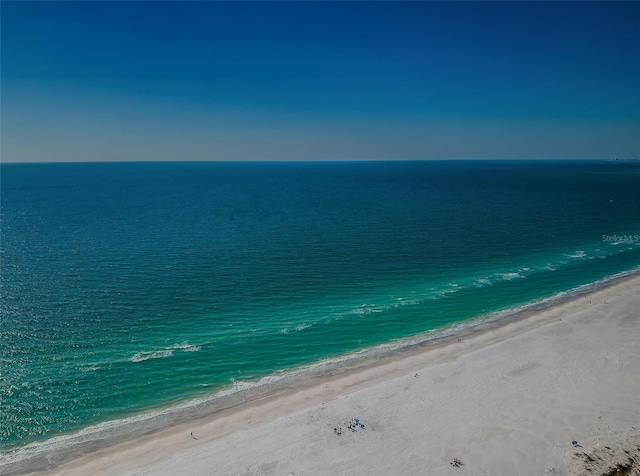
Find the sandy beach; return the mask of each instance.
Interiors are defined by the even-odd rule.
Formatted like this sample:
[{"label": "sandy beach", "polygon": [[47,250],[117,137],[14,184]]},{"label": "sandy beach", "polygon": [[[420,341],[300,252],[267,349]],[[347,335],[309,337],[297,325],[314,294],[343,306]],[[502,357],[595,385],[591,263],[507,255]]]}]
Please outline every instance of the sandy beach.
[{"label": "sandy beach", "polygon": [[[315,380],[293,391],[260,399],[251,404],[95,452],[47,472],[58,475],[390,475],[458,474],[481,475],[640,474],[640,316],[640,277],[635,276],[594,292],[475,333],[378,362],[326,379]],[[613,473],[610,468],[630,466],[627,473]],[[348,427],[355,417],[359,420],[356,432]],[[452,457],[462,461],[458,467],[451,466]]]}]

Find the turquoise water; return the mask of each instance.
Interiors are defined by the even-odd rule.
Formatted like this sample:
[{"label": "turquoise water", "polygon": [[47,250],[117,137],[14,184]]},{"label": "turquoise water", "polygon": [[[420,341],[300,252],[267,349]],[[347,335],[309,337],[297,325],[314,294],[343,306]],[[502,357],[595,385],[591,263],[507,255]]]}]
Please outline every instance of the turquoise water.
[{"label": "turquoise water", "polygon": [[326,359],[334,359],[392,341],[401,346],[405,338],[443,329],[564,292],[640,266],[640,163],[553,161],[434,162],[2,164],[2,260],[0,449],[15,456],[96,426],[116,428],[124,418],[188,406],[191,401],[242,391]]}]

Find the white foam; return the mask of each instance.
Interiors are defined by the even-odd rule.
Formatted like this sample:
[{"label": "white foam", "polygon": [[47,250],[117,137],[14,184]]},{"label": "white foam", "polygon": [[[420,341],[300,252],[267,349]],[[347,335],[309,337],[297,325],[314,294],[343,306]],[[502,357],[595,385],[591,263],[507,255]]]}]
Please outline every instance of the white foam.
[{"label": "white foam", "polygon": [[252,388],[265,385],[279,381],[286,377],[286,373],[279,375],[266,376],[255,382],[248,382],[231,380],[231,386],[212,395],[190,399],[170,407],[143,413],[125,418],[107,421],[94,425],[86,427],[72,434],[56,436],[46,440],[28,444],[23,447],[2,454],[2,460],[0,464],[0,469],[7,468],[12,464],[43,454],[52,454],[69,448],[73,445],[94,439],[96,435],[111,437],[126,433],[128,428],[142,424],[151,424],[155,421],[159,421],[159,417],[172,415],[182,410],[190,409],[215,400],[219,398]]},{"label": "white foam", "polygon": [[459,292],[461,288],[457,287],[453,287],[453,285],[450,285],[451,287],[447,289],[442,289],[436,292],[435,297],[434,295],[433,299],[446,298],[449,294],[453,294]]},{"label": "white foam", "polygon": [[175,350],[180,350],[184,352],[196,352],[200,350],[200,346],[192,345],[185,342],[181,344],[175,344],[169,347],[163,349],[148,351],[142,351],[137,353],[128,360],[135,363],[145,361],[151,359],[158,359],[171,357],[174,353]]},{"label": "white foam", "polygon": [[[122,419],[108,421],[85,428],[73,434],[53,437],[44,441],[29,444],[21,448],[4,453],[0,466],[0,471],[17,462],[41,455],[58,453],[73,446],[99,437],[111,437],[126,434],[130,426],[161,424],[161,417],[169,417],[182,410],[195,408],[239,392],[280,382],[288,378],[313,372],[322,372],[340,365],[355,361],[360,358],[367,358],[415,345],[454,335],[460,332],[473,328],[525,311],[538,310],[565,299],[586,293],[622,278],[640,273],[640,268],[635,268],[571,290],[559,293],[547,298],[480,316],[476,318],[437,329],[433,329],[417,335],[401,339],[358,351],[329,358],[307,366],[281,371],[254,381],[231,380],[230,386],[210,395],[190,399],[170,407],[149,412]],[[185,343],[172,345],[173,349],[197,348]],[[165,352],[171,349],[165,349],[158,352]]]},{"label": "white foam", "polygon": [[256,381],[248,381],[238,380],[231,378],[231,386],[223,389],[208,397],[202,397],[194,400],[193,399],[173,408],[187,408],[209,402],[217,399],[235,394],[244,391],[276,383],[281,381],[293,375],[296,375],[302,372],[303,368],[286,371],[282,371],[277,374],[263,377]]},{"label": "white foam", "polygon": [[185,352],[196,352],[200,350],[200,346],[192,345],[191,345],[187,343],[182,343],[184,344],[176,344],[173,348],[175,349],[179,349]]},{"label": "white foam", "polygon": [[486,277],[484,278],[480,278],[476,280],[476,286],[481,287],[488,286],[492,286],[493,284],[490,280],[490,279]]},{"label": "white foam", "polygon": [[285,334],[287,334],[291,332],[298,332],[308,328],[312,326],[312,324],[308,323],[302,323],[297,325],[293,326],[294,325],[280,329],[280,333]]},{"label": "white foam", "polygon": [[140,362],[145,361],[150,359],[165,358],[169,357],[173,354],[173,350],[169,349],[154,351],[140,352],[134,355],[130,360],[132,362]]},{"label": "white foam", "polygon": [[370,303],[364,303],[359,306],[348,311],[345,314],[357,315],[362,316],[368,315],[372,313],[376,313],[383,312],[383,310],[388,309],[388,306],[381,305]]},{"label": "white foam", "polygon": [[392,305],[393,308],[416,305],[420,304],[423,302],[421,299],[417,298],[412,299],[398,298],[397,302],[393,304]]}]

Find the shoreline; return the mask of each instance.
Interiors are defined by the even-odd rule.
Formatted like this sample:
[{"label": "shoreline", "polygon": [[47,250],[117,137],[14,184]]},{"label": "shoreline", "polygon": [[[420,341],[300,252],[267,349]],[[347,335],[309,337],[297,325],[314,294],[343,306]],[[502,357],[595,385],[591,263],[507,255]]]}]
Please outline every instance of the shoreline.
[{"label": "shoreline", "polygon": [[[206,439],[202,437],[197,443],[221,444],[228,438],[252,425],[269,425],[286,418],[291,412],[302,412],[311,408],[341,401],[352,393],[387,385],[395,379],[424,373],[433,368],[454,362],[476,352],[501,345],[525,334],[538,331],[548,325],[559,322],[569,309],[570,315],[608,306],[605,299],[617,297],[618,290],[640,289],[640,277],[637,270],[631,270],[622,277],[614,277],[599,287],[597,282],[577,289],[577,295],[566,294],[541,310],[534,309],[539,303],[522,306],[523,310],[461,332],[408,346],[374,358],[368,357],[351,368],[338,368],[306,377],[304,382],[289,382],[280,389],[274,388],[269,393],[252,397],[246,395],[229,407],[184,423],[177,423],[146,435],[101,447],[101,441],[89,441],[63,461],[55,461],[14,470],[17,475],[27,471],[50,470],[55,468],[54,474],[101,474],[109,469],[99,461],[109,461],[117,455],[122,455],[124,462],[117,474],[133,471],[139,459],[144,460],[146,452],[159,456],[157,447],[170,448],[177,453],[187,448],[181,435],[193,433],[197,435],[216,435]],[[126,460],[130,460],[131,466],[126,466]]]}]

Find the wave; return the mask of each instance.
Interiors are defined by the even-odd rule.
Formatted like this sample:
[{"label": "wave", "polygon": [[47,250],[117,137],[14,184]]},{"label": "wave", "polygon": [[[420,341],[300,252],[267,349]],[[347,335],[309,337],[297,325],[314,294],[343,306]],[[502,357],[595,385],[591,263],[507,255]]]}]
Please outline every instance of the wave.
[{"label": "wave", "polygon": [[178,344],[174,346],[174,349],[178,349],[183,351],[186,352],[196,352],[200,350],[200,346],[191,345],[186,343],[182,343],[184,344]]},{"label": "wave", "polygon": [[[76,456],[90,446],[88,442],[103,439],[112,444],[180,422],[205,416],[234,406],[253,397],[278,389],[294,385],[300,379],[329,374],[340,370],[355,368],[370,361],[411,347],[428,345],[442,339],[479,329],[496,322],[516,317],[526,312],[539,311],[559,303],[593,291],[634,275],[640,275],[640,267],[607,277],[601,280],[566,291],[557,293],[549,297],[484,315],[468,320],[357,351],[324,359],[315,363],[291,369],[286,369],[252,380],[242,380],[230,379],[230,385],[207,395],[189,399],[174,405],[125,418],[108,421],[87,427],[72,434],[56,436],[43,441],[31,443],[19,448],[3,452],[0,464],[0,473],[15,471],[24,472],[24,468],[39,468],[43,463],[50,466],[62,463],[72,455]],[[194,351],[200,348],[183,342],[159,351],[140,352],[141,355],[162,354],[170,350]]]},{"label": "wave", "polygon": [[478,278],[475,283],[477,287],[491,286],[493,285],[492,281],[488,278]]},{"label": "wave", "polygon": [[140,362],[152,359],[164,358],[169,357],[173,354],[173,350],[167,349],[167,350],[140,352],[134,355],[130,360],[132,362]]},{"label": "wave", "polygon": [[359,352],[359,354],[368,353],[374,354],[383,349],[388,350],[399,350],[403,348],[430,342],[446,337],[453,336],[462,332],[479,329],[486,325],[506,319],[513,318],[528,312],[543,310],[552,306],[597,290],[613,284],[628,277],[640,275],[640,267],[609,276],[597,281],[564,291],[556,293],[551,296],[483,315],[457,323],[451,324],[438,329],[433,329],[423,333],[384,344]]},{"label": "wave", "polygon": [[367,314],[382,312],[388,306],[372,303],[364,303],[346,312],[346,314],[365,315],[369,315]]},{"label": "wave", "polygon": [[588,260],[606,257],[624,251],[614,249],[608,254],[602,254],[601,247],[594,249],[587,247],[568,253],[558,253],[554,256],[542,259],[537,262],[531,261],[515,266],[510,269],[490,270],[467,276],[462,276],[439,283],[425,283],[423,290],[418,282],[411,285],[411,291],[406,288],[393,290],[384,297],[378,296],[364,303],[352,305],[346,304],[335,306],[330,310],[325,307],[320,307],[307,312],[316,317],[312,324],[302,324],[297,327],[290,324],[282,327],[279,333],[288,333],[302,330],[312,325],[321,324],[325,321],[338,320],[355,316],[370,318],[377,314],[402,307],[423,305],[427,302],[453,298],[455,294],[489,286],[496,286],[518,280],[528,279],[541,274],[554,272],[573,265],[581,260]]},{"label": "wave", "polygon": [[516,279],[522,279],[527,277],[521,274],[522,273],[514,272],[509,272],[507,273],[499,273],[498,276],[504,280],[510,281]]},{"label": "wave", "polygon": [[95,365],[91,366],[81,366],[80,369],[83,372],[92,372],[97,371],[101,368],[99,366]]},{"label": "wave", "polygon": [[293,326],[285,327],[281,329],[280,328],[280,333],[285,334],[287,334],[291,332],[298,332],[308,328],[312,327],[312,324],[308,323],[303,323]]},{"label": "wave", "polygon": [[608,254],[600,244],[597,248],[586,246],[581,249],[567,253],[558,252],[555,256],[538,258],[507,269],[487,270],[465,276],[454,277],[440,283],[426,282],[423,287],[420,283],[411,283],[409,290],[405,284],[400,288],[392,289],[384,296],[366,297],[367,301],[356,304],[352,303],[338,303],[328,308],[324,305],[305,310],[305,316],[313,316],[312,323],[304,322],[298,325],[289,322],[280,325],[279,332],[285,334],[299,331],[331,321],[351,318],[355,316],[363,318],[374,318],[378,314],[403,307],[420,306],[428,302],[454,298],[456,294],[490,286],[497,286],[519,280],[528,279],[546,273],[552,273],[570,266],[575,266],[582,260],[603,259],[626,250],[611,248]]},{"label": "wave", "polygon": [[[293,369],[281,370],[276,374],[263,377],[256,381],[250,380],[244,381],[231,378],[231,387],[220,391],[211,397],[212,399],[233,394],[245,390],[263,387],[298,375],[316,371],[320,374],[324,374],[336,366],[342,366],[362,358],[379,357],[390,350],[398,350],[418,344],[422,344],[446,337],[452,336],[461,332],[479,328],[484,325],[532,311],[539,311],[565,301],[594,291],[631,276],[640,275],[640,267],[615,274],[594,282],[556,293],[549,297],[478,316],[467,320],[424,332],[413,336],[402,338],[383,344],[341,355],[323,359],[315,363]],[[303,324],[292,328],[299,330],[312,326],[309,324]],[[414,300],[408,304],[417,304],[423,301]],[[402,298],[398,298],[399,304],[406,301]]]},{"label": "wave", "polygon": [[175,350],[180,350],[184,352],[196,352],[200,350],[200,346],[191,345],[187,343],[183,343],[181,344],[175,344],[170,347],[158,350],[146,351],[142,351],[137,353],[128,360],[135,363],[146,361],[150,359],[159,359],[171,357],[174,353]]}]

